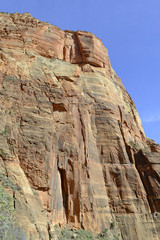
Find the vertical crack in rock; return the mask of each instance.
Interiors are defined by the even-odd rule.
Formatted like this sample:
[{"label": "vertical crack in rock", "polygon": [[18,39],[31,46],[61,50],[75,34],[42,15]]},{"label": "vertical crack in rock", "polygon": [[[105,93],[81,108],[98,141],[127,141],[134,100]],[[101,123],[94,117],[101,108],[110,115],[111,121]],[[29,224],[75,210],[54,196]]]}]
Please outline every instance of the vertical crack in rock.
[{"label": "vertical crack in rock", "polygon": [[69,193],[68,192],[67,179],[66,174],[66,170],[60,167],[58,163],[58,170],[60,174],[61,184],[62,194],[63,202],[63,206],[65,213],[67,222],[68,220],[68,215],[69,211],[68,204],[69,204],[68,199],[69,201],[68,196]]},{"label": "vertical crack in rock", "polygon": [[84,147],[84,151],[85,161],[85,165],[87,168],[87,161],[88,157],[86,156],[88,156],[87,151],[87,144],[86,137],[85,124],[80,110],[78,106],[79,117],[81,125],[81,131]]},{"label": "vertical crack in rock", "polygon": [[126,151],[127,154],[129,159],[130,163],[134,163],[134,160],[132,155],[130,146],[128,146],[127,142],[126,144],[125,136],[123,130],[123,126],[122,128],[123,124],[122,113],[120,106],[118,106],[120,114],[120,121],[118,121],[119,127],[121,133],[121,137],[122,136]]},{"label": "vertical crack in rock", "polygon": [[15,190],[13,190],[13,206],[15,210],[16,208],[16,199]]},{"label": "vertical crack in rock", "polygon": [[65,62],[66,58],[66,46],[64,46],[63,49],[63,59]]},{"label": "vertical crack in rock", "polygon": [[144,188],[146,192],[147,197],[151,212],[151,213],[155,213],[156,211],[156,209],[153,198],[153,193],[151,185],[148,178],[149,176],[146,171],[147,170],[149,170],[146,168],[150,168],[147,163],[147,159],[146,158],[143,154],[142,150],[139,151],[139,152],[135,154],[135,165],[140,177],[143,184]]},{"label": "vertical crack in rock", "polygon": [[50,224],[48,222],[47,227],[49,239],[50,240],[52,239],[51,232]]},{"label": "vertical crack in rock", "polygon": [[39,236],[39,239],[44,240],[45,240],[42,236],[38,227],[36,223],[34,223],[36,229]]},{"label": "vertical crack in rock", "polygon": [[87,61],[84,54],[81,42],[78,35],[78,30],[76,33],[77,42],[80,50],[81,56],[83,60],[84,63],[87,63]]},{"label": "vertical crack in rock", "polygon": [[72,62],[73,52],[72,45],[70,48],[70,52],[69,56],[70,62]]}]

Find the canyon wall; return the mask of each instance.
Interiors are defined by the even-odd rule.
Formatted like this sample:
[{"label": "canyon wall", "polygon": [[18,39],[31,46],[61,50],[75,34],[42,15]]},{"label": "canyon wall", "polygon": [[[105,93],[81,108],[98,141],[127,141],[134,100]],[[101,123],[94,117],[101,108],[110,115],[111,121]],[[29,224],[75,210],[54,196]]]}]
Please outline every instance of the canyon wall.
[{"label": "canyon wall", "polygon": [[107,50],[99,39],[91,33],[79,31],[62,31],[57,27],[34,18],[29,14],[10,14],[0,13],[0,119],[1,123],[0,130],[0,179],[2,184],[6,178],[15,186],[5,188],[13,197],[17,221],[27,234],[29,240],[42,239],[46,240],[51,238],[49,234],[55,224],[66,225],[71,227],[88,229],[93,232],[99,232],[107,228],[115,228],[121,240],[158,240],[160,236],[160,147],[152,140],[146,138],[135,105],[123,85],[120,79],[112,69]]}]

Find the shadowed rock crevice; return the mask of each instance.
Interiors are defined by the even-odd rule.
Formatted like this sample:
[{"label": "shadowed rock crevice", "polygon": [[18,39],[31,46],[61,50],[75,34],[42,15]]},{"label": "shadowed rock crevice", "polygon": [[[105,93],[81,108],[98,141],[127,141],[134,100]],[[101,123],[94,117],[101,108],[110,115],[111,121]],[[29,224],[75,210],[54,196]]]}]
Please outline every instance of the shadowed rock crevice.
[{"label": "shadowed rock crevice", "polygon": [[81,54],[82,60],[83,58],[83,63],[87,63],[87,61],[85,57],[85,55],[83,51],[82,45],[78,35],[78,32],[76,32],[76,38],[79,48]]},{"label": "shadowed rock crevice", "polygon": [[[158,182],[160,182],[160,177],[154,170],[152,165],[147,157],[147,152],[145,156],[142,150],[139,151],[139,152],[135,154],[135,165],[138,171],[140,176],[145,190],[147,195],[147,197],[150,207],[152,213],[159,212],[160,212],[159,204],[155,204],[157,203],[157,196],[155,196],[155,192],[153,186],[151,185],[152,179],[153,179]],[[158,201],[160,201],[159,198]]]},{"label": "shadowed rock crevice", "polygon": [[53,111],[55,111],[62,112],[67,111],[65,104],[61,103],[55,103],[51,104],[53,105]]},{"label": "shadowed rock crevice", "polygon": [[62,193],[63,201],[63,206],[65,213],[67,221],[68,219],[68,215],[69,211],[68,206],[68,197],[69,193],[68,192],[68,188],[66,174],[65,169],[62,169],[58,167],[58,170],[60,174],[61,184]]}]

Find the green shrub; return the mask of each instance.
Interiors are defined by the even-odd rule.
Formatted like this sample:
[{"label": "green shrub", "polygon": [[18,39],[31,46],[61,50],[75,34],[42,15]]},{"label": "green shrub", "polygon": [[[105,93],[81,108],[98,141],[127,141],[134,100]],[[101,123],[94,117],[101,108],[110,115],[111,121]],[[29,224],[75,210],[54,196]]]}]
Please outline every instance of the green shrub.
[{"label": "green shrub", "polygon": [[111,229],[105,229],[100,233],[96,235],[94,235],[89,231],[81,229],[77,230],[78,229],[69,228],[66,226],[62,228],[57,225],[54,226],[54,230],[51,234],[53,240],[55,236],[57,240],[67,240],[71,239],[80,240],[108,240],[110,239],[115,240],[119,240],[119,239],[114,233]]},{"label": "green shrub", "polygon": [[2,173],[0,173],[0,184],[5,187],[9,188],[13,190],[17,190],[17,191],[21,190],[21,187],[16,184],[8,177],[6,177],[6,175]]},{"label": "green shrub", "polygon": [[129,143],[132,148],[139,148],[139,146],[132,141],[129,142]]},{"label": "green shrub", "polygon": [[94,238],[94,237],[91,232],[90,232],[86,230],[80,229],[81,230],[76,230],[75,233],[77,234],[77,238],[75,239],[79,239],[84,240],[82,239],[90,240],[88,239],[93,240]]},{"label": "green shrub", "polygon": [[0,186],[0,239],[3,240],[26,240],[26,235],[18,225],[15,220],[14,211],[15,213],[14,207],[13,198],[10,197],[9,194],[7,194],[2,186]]},{"label": "green shrub", "polygon": [[104,229],[103,231],[99,233],[96,237],[98,239],[108,239],[105,237],[108,237],[108,229]]},{"label": "green shrub", "polygon": [[56,235],[58,240],[67,240],[71,239],[82,240],[93,240],[95,239],[91,232],[90,232],[86,230],[80,229],[80,230],[68,228],[67,226],[62,228],[58,227],[60,226],[55,225],[54,229],[55,229],[54,233],[53,238],[55,234]]}]

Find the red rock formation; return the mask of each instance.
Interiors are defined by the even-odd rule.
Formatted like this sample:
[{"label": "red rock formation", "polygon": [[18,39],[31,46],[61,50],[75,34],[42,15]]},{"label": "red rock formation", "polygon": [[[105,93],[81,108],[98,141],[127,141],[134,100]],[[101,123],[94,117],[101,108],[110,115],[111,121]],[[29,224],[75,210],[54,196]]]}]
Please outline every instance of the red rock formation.
[{"label": "red rock formation", "polygon": [[139,116],[132,100],[111,66],[107,50],[99,39],[90,33],[82,32],[63,31],[56,27],[36,19],[29,14],[8,14],[0,13],[0,117],[1,121],[0,138],[0,155],[1,173],[5,175],[22,189],[13,192],[18,221],[28,234],[28,239],[49,239],[48,230],[48,221],[51,229],[55,223],[66,224],[73,227],[89,229],[93,232],[97,232],[115,225],[115,229],[123,240],[158,240],[160,235],[159,231],[160,193],[160,146],[145,137]]}]

